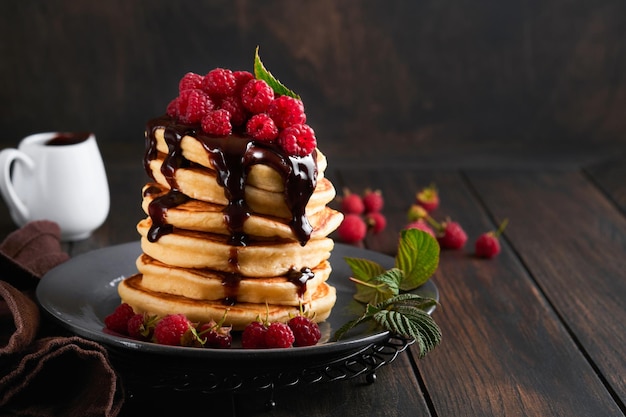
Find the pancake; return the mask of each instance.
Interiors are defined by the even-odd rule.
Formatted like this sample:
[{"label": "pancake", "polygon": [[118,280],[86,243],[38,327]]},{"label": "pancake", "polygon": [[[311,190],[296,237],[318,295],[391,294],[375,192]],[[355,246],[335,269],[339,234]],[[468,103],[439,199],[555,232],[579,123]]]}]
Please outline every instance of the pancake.
[{"label": "pancake", "polygon": [[297,270],[287,276],[283,276],[264,278],[242,278],[236,275],[218,272],[207,269],[176,268],[162,263],[142,254],[136,261],[137,270],[143,275],[142,287],[148,290],[186,297],[190,299],[215,301],[229,298],[231,302],[264,303],[297,306],[302,302],[308,300],[320,284],[327,280],[331,271],[330,264],[326,261],[311,269],[312,277]]},{"label": "pancake", "polygon": [[[284,183],[279,173],[269,166],[261,164],[256,164],[251,167],[247,177],[247,184],[252,185],[265,190],[277,192],[282,192],[284,188]],[[210,155],[204,147],[201,141],[194,137],[189,135],[184,135],[181,140],[180,146],[182,150],[182,156],[188,160],[214,171],[213,164],[210,159]],[[155,130],[154,134],[156,141],[156,147],[159,152],[163,154],[169,154],[169,149],[164,137],[165,128],[161,127]],[[316,149],[317,175],[318,180],[324,177],[324,172],[327,165],[327,161],[325,155],[318,149]]]},{"label": "pancake", "polygon": [[[220,205],[227,205],[229,201],[222,186],[218,182],[216,173],[212,170],[197,167],[178,168],[173,176],[178,190],[190,198]],[[287,205],[283,191],[272,191],[247,184],[244,189],[246,203],[252,212],[286,218],[291,218],[292,214]],[[315,189],[306,205],[305,214],[310,214],[320,211],[323,207],[334,199],[336,192],[331,182],[327,178],[322,178],[317,181]],[[163,155],[159,154],[157,158],[150,161],[148,165],[153,178],[160,185],[171,188],[168,180],[161,171],[164,159]]]},{"label": "pancake", "polygon": [[[164,214],[165,222],[181,229],[229,235],[230,234],[223,211],[223,206],[216,204],[190,199],[184,203],[167,209]],[[248,235],[269,238],[273,237],[287,239],[297,240],[287,219],[264,215],[252,214],[245,222],[243,226],[243,232]],[[343,218],[342,213],[327,207],[323,208],[307,217],[312,228],[311,239],[323,238],[328,235],[339,226]],[[167,187],[154,183],[144,185],[142,208],[147,215],[150,211],[149,206],[155,198],[163,196],[168,192]]]},{"label": "pancake", "polygon": [[[181,296],[157,292],[144,288],[142,282],[143,278],[141,274],[137,274],[122,280],[118,286],[118,292],[123,302],[128,303],[137,313],[146,313],[162,317],[173,312],[185,314],[193,322],[207,322],[211,320],[219,321],[227,310],[225,325],[232,325],[234,330],[241,330],[252,321],[267,318],[271,322],[277,321],[286,322],[292,317],[299,314],[299,306],[289,306],[259,303],[237,303],[231,306],[226,305],[220,301],[203,301],[191,299]],[[312,315],[314,320],[318,322],[324,321],[328,317],[336,299],[336,292],[334,287],[322,282],[312,295],[309,302],[303,304],[304,311]]]},{"label": "pancake", "polygon": [[149,241],[148,236],[152,222],[150,217],[138,222],[137,229],[141,237],[141,247],[143,252],[155,259],[169,265],[186,268],[208,268],[219,271],[239,274],[243,276],[256,277],[273,277],[286,274],[293,268],[313,267],[328,259],[335,243],[331,238],[310,239],[304,247],[297,242],[288,239],[274,240],[263,240],[251,241],[247,246],[235,246],[228,244],[228,237],[222,235],[176,229],[171,233],[165,234],[155,241]]}]

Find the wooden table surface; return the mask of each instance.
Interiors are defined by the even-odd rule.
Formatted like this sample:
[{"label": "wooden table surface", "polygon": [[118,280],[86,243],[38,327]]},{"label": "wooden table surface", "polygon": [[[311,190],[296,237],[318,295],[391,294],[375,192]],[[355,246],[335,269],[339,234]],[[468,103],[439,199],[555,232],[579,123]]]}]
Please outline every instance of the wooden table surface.
[{"label": "wooden table surface", "polygon": [[[440,304],[433,316],[443,331],[443,343],[423,359],[418,359],[414,345],[377,371],[377,381],[369,385],[363,377],[280,389],[274,392],[275,408],[266,412],[263,405],[268,392],[245,392],[232,394],[188,395],[170,392],[170,401],[159,401],[139,395],[128,398],[122,415],[151,411],[195,410],[199,401],[218,415],[330,416],[626,416],[626,331],[626,160],[620,157],[590,166],[561,169],[460,169],[432,170],[376,167],[344,169],[330,164],[327,174],[339,191],[344,187],[359,192],[368,188],[382,190],[388,224],[384,233],[366,238],[364,247],[393,255],[397,244],[397,234],[406,222],[406,212],[417,189],[435,182],[443,201],[433,217],[441,219],[449,216],[463,225],[470,238],[464,250],[442,250],[439,268],[432,279],[440,291]],[[142,216],[139,199],[141,187],[146,180],[138,157],[137,162],[107,163],[112,205],[107,222],[88,240],[65,245],[71,255],[138,239],[134,226]],[[504,217],[510,220],[502,238],[503,251],[496,259],[486,260],[473,257],[473,240],[481,233],[495,228]],[[15,229],[3,204],[0,208],[0,232],[4,236]]]}]

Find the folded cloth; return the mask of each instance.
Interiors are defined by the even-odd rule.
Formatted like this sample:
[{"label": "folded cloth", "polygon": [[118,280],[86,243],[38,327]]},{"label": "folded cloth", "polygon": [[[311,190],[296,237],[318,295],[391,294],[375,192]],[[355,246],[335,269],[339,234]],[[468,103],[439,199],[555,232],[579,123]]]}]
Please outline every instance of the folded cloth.
[{"label": "folded cloth", "polygon": [[48,270],[65,261],[69,258],[68,254],[61,250],[60,241],[60,229],[57,223],[45,220],[29,222],[21,228],[8,235],[0,245],[0,265],[3,271],[1,275],[3,280],[20,289],[34,288],[37,282]]},{"label": "folded cloth", "polygon": [[35,221],[10,234],[0,245],[0,264],[2,268],[0,284],[0,408],[2,416],[98,416],[113,417],[118,415],[124,400],[123,389],[104,348],[96,343],[77,336],[68,337],[56,335],[49,337],[42,337],[40,328],[41,320],[39,309],[32,296],[36,283],[48,270],[68,259],[68,255],[60,249],[60,229],[56,223],[45,221]]}]

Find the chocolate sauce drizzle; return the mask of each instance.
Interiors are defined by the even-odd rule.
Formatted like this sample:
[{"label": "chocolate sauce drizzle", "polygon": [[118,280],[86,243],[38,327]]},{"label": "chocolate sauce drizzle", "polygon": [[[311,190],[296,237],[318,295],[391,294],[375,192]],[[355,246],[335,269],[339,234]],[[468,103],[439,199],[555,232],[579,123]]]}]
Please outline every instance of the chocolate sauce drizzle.
[{"label": "chocolate sauce drizzle", "polygon": [[[146,149],[144,157],[144,168],[147,174],[154,179],[149,163],[158,156],[155,133],[159,128],[164,128],[164,138],[169,151],[160,169],[170,186],[170,190],[152,201],[149,206],[149,214],[152,220],[152,226],[148,234],[149,241],[157,241],[160,237],[173,231],[173,226],[168,224],[166,218],[167,210],[184,203],[190,198],[180,192],[176,179],[176,171],[180,168],[190,167],[191,163],[183,155],[181,144],[182,138],[187,135],[193,136],[199,140],[208,154],[214,168],[217,172],[217,181],[223,188],[228,202],[223,211],[225,221],[230,233],[229,243],[234,246],[245,246],[249,244],[249,238],[244,231],[244,223],[252,215],[245,198],[245,186],[247,175],[254,164],[263,164],[271,166],[283,178],[285,202],[291,213],[290,227],[301,245],[305,245],[310,238],[312,228],[305,213],[306,206],[316,186],[317,176],[316,152],[303,157],[286,155],[277,145],[255,141],[242,134],[236,134],[226,137],[216,137],[204,134],[197,125],[182,124],[166,115],[148,122],[146,130]],[[314,276],[309,268],[304,268],[300,271],[290,272],[287,278],[298,287],[300,296],[306,291],[306,281]],[[229,274],[223,281],[223,285],[230,288],[225,303],[233,305],[236,301],[236,291],[241,277],[236,274]],[[234,270],[238,270],[237,250],[233,247],[229,261]]]}]

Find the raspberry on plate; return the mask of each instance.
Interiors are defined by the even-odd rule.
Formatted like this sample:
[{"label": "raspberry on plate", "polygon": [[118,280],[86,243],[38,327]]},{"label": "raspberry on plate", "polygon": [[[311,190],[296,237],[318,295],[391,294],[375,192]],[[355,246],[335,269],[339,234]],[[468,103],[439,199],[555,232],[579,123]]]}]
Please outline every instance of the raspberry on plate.
[{"label": "raspberry on plate", "polygon": [[259,349],[266,348],[265,335],[267,331],[267,327],[261,322],[256,321],[247,325],[244,329],[242,333],[241,339],[242,347],[248,349]]},{"label": "raspberry on plate", "polygon": [[209,96],[204,91],[197,89],[190,89],[182,92],[179,96],[179,104],[178,115],[181,121],[185,123],[199,123],[208,113],[214,109],[214,105]]},{"label": "raspberry on plate", "polygon": [[321,337],[321,332],[318,324],[307,317],[302,315],[298,315],[289,320],[288,325],[292,331],[295,339],[293,345],[297,347],[310,346],[317,344]]},{"label": "raspberry on plate", "polygon": [[278,139],[278,143],[290,156],[304,156],[308,155],[316,148],[317,144],[315,134],[312,128],[305,124],[295,124],[283,129],[279,134]]},{"label": "raspberry on plate", "polygon": [[128,335],[128,321],[133,317],[135,313],[133,309],[128,303],[123,303],[118,305],[113,312],[104,318],[104,323],[107,329],[108,329],[123,335]]},{"label": "raspberry on plate", "polygon": [[272,322],[267,328],[265,335],[265,343],[268,348],[287,348],[292,347],[295,340],[295,337],[292,330],[286,323],[278,322]]},{"label": "raspberry on plate", "polygon": [[165,345],[176,346],[192,346],[198,341],[198,337],[194,327],[184,314],[170,314],[163,317],[156,325],[154,331],[154,338],[157,343]]}]

